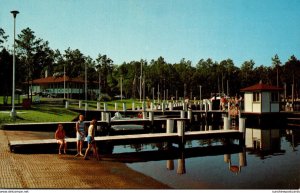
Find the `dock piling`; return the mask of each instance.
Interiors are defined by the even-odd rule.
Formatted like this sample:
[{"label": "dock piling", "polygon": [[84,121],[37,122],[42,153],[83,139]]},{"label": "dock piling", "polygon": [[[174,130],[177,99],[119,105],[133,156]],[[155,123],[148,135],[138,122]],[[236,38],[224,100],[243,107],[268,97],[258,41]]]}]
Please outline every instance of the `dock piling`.
[{"label": "dock piling", "polygon": [[108,109],[107,108],[107,103],[104,103],[103,106],[105,113]]},{"label": "dock piling", "polygon": [[180,112],[180,118],[185,118],[185,112],[186,111],[182,110]]},{"label": "dock piling", "polygon": [[127,108],[126,107],[126,103],[123,103],[123,112],[126,112]]},{"label": "dock piling", "polygon": [[224,130],[229,130],[230,126],[230,119],[229,121],[228,117],[223,117],[223,126]]},{"label": "dock piling", "polygon": [[82,102],[83,101],[79,100],[79,109],[83,108],[82,107]]},{"label": "dock piling", "polygon": [[174,120],[172,119],[167,119],[166,123],[167,125],[167,127],[166,132],[169,133],[173,133],[174,129]]},{"label": "dock piling", "polygon": [[69,101],[66,100],[65,103],[65,108],[68,109],[69,107]]}]

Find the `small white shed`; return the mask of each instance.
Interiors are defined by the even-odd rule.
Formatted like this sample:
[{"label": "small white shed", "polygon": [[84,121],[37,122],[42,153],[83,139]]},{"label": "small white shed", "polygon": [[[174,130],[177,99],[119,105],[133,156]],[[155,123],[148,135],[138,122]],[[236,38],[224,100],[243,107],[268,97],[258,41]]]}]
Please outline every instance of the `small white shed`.
[{"label": "small white shed", "polygon": [[280,111],[279,94],[279,92],[283,89],[275,86],[269,85],[268,85],[261,83],[259,83],[252,86],[241,89],[241,92],[244,92],[244,112],[247,113],[263,113],[278,112]]}]

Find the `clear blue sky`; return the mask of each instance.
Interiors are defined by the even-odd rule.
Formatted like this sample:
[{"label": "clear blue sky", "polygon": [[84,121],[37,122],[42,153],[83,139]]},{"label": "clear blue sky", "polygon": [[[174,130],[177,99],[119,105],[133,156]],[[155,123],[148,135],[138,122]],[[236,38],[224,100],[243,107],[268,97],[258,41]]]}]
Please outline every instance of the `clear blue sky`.
[{"label": "clear blue sky", "polygon": [[143,59],[147,60],[156,59],[160,56],[164,57],[167,62],[172,63],[178,62],[183,58],[191,60],[194,66],[201,59],[211,58],[219,62],[224,59],[232,58],[236,66],[240,66],[244,61],[253,59],[257,66],[261,65],[270,66],[272,57],[277,53],[282,62],[286,62],[293,53],[299,60],[300,56],[300,0],[294,0],[156,0],[25,0],[0,0],[0,25],[10,37],[8,42],[11,46],[13,42],[13,19],[10,10],[17,10],[21,13],[17,17],[17,33],[27,27],[31,28],[37,37],[49,41],[51,49],[58,49],[62,52],[68,48],[77,49],[95,59],[99,53],[108,55],[117,64]]}]

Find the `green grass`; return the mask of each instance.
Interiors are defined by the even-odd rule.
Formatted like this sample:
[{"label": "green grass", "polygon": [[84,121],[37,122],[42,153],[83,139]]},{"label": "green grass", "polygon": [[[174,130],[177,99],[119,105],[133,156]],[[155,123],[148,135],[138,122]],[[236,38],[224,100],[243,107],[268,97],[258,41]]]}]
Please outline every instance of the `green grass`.
[{"label": "green grass", "polygon": [[10,117],[10,113],[8,113],[8,111],[0,113],[0,125],[10,123],[18,123],[39,122],[61,122],[70,121],[74,119],[78,114],[78,113],[72,111],[59,106],[45,105],[39,104],[41,105],[33,105],[33,107],[29,110],[17,110],[17,117],[15,121]]},{"label": "green grass", "polygon": [[[69,109],[78,108],[78,100],[69,100],[71,104],[67,110],[62,103],[62,99],[49,99],[41,98],[41,102],[47,100],[50,102],[54,100],[60,100],[53,104],[32,104],[31,109],[27,110],[17,110],[17,116],[16,120],[13,120],[10,115],[10,110],[2,111],[0,113],[0,127],[2,124],[17,123],[21,123],[44,122],[65,122],[72,121],[79,114]],[[125,100],[119,100],[106,102],[109,110],[115,110],[115,103],[118,103],[118,108],[120,111],[123,107],[123,103],[126,103],[126,109],[132,109],[132,103],[135,102],[135,106],[143,106],[139,101],[135,101],[131,99],[127,99]],[[97,109],[97,101],[88,101],[88,110],[93,110]],[[84,105],[85,101],[82,101],[82,109],[86,108]],[[103,109],[103,102],[101,102],[101,109]],[[0,96],[0,100],[2,99]]]},{"label": "green grass", "polygon": [[[2,111],[0,113],[0,127],[2,124],[15,123],[50,122],[65,122],[72,121],[78,114],[70,109],[79,109],[79,101],[74,99],[68,99],[70,102],[69,109],[65,108],[62,101],[64,99],[58,99],[40,98],[43,103],[39,104],[32,104],[31,109],[27,110],[17,110],[17,116],[16,120],[12,120],[10,116],[10,110]],[[142,107],[142,103],[138,100],[128,99],[124,99],[122,100],[118,100],[106,102],[109,110],[115,110],[115,103],[119,104],[118,105],[118,110],[123,110],[123,103],[126,103],[126,110],[132,109],[132,103],[135,102],[135,108]],[[97,101],[87,101],[88,105],[88,110],[97,110]],[[82,109],[86,108],[85,107],[85,101],[82,101]],[[101,102],[101,109],[103,109],[104,102]],[[4,98],[0,96],[0,102]],[[18,104],[16,100],[16,105]]]}]

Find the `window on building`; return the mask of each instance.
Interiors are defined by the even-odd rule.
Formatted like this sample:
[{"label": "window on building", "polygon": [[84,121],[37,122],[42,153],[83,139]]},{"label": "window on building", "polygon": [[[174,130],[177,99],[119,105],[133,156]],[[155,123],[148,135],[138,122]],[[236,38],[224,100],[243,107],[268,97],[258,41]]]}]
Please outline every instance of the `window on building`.
[{"label": "window on building", "polygon": [[253,95],[253,102],[260,102],[260,93],[258,92],[254,92]]},{"label": "window on building", "polygon": [[279,100],[279,94],[274,92],[272,93],[271,94],[271,101],[274,102],[278,102]]}]

